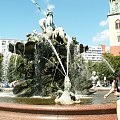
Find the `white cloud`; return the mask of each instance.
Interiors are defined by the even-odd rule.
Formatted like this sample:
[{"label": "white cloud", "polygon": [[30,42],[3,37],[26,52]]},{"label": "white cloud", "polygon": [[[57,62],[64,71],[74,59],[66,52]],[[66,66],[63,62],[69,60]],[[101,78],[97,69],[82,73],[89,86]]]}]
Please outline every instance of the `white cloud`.
[{"label": "white cloud", "polygon": [[[92,41],[95,42],[103,42],[109,39],[109,29],[106,29],[98,33],[97,34],[97,35],[92,38]],[[108,19],[104,20],[99,23],[99,26],[103,27],[107,27],[108,25]]]},{"label": "white cloud", "polygon": [[108,19],[106,20],[104,20],[99,23],[100,26],[107,26],[108,24]]},{"label": "white cloud", "polygon": [[93,37],[92,41],[95,42],[101,42],[109,39],[109,30],[107,29],[105,30],[104,30],[96,35],[97,36]]}]

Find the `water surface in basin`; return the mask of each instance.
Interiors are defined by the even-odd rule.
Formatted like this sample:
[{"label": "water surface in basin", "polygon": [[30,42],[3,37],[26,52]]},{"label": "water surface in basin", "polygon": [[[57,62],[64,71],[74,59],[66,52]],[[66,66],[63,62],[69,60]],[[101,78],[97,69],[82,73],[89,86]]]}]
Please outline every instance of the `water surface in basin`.
[{"label": "water surface in basin", "polygon": [[[55,104],[54,99],[56,98],[44,97],[39,97],[39,96],[27,98],[26,97],[20,98],[21,97],[7,96],[6,94],[0,93],[0,102],[15,103],[26,104],[41,105],[53,105]],[[86,97],[81,98],[81,103],[79,104],[84,105],[100,104],[115,103],[116,101],[116,96],[115,98],[114,94],[112,94],[107,98],[105,99],[103,98],[104,96],[108,91],[98,91],[93,94],[89,95]]]}]

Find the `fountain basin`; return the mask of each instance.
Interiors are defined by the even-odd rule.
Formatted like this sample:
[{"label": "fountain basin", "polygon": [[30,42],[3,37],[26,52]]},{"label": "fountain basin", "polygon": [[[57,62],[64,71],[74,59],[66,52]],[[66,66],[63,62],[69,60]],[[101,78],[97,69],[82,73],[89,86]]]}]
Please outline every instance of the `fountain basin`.
[{"label": "fountain basin", "polygon": [[101,90],[103,91],[98,91],[94,94],[87,96],[89,97],[81,98],[81,102],[80,104],[72,105],[55,105],[54,100],[54,98],[46,97],[34,96],[33,98],[24,98],[10,97],[6,97],[0,96],[0,120],[2,119],[9,120],[32,120],[113,120],[117,119],[116,114],[116,102],[115,104],[116,99],[112,93],[108,99],[104,99],[103,96],[109,91],[105,91]]},{"label": "fountain basin", "polygon": [[0,103],[0,112],[1,116],[0,118],[3,118],[7,120],[7,119],[12,118],[9,120],[16,120],[14,119],[21,120],[114,120],[117,118],[116,115],[116,104],[112,104],[88,105],[73,105],[69,106],[51,105],[34,105],[20,104],[14,103],[16,104],[10,103]]}]

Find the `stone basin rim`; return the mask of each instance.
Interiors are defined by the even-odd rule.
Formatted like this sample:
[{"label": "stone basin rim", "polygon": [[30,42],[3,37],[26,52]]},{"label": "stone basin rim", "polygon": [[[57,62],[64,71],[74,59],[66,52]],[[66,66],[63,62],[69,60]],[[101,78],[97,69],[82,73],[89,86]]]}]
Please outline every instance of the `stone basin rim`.
[{"label": "stone basin rim", "polygon": [[22,113],[41,114],[59,115],[93,115],[110,114],[116,114],[116,106],[115,102],[113,105],[113,103],[107,104],[91,105],[69,105],[71,106],[66,105],[62,106],[64,105],[33,105],[23,104],[13,103],[15,104],[11,103],[6,103],[0,102],[0,110],[5,111],[9,111]]}]

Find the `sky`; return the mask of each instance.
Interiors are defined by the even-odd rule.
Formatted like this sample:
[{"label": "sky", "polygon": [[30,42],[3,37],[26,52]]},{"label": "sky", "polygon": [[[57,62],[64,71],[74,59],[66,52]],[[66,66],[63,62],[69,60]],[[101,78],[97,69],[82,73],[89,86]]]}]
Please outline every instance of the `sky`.
[{"label": "sky", "polygon": [[[50,7],[53,12],[54,16],[53,20],[55,25],[59,27],[60,26],[64,28],[65,33],[66,33],[71,37],[76,37],[77,40],[80,44],[92,46],[97,46],[100,44],[105,44],[109,47],[109,38],[108,23],[107,16],[109,12],[109,0],[35,0],[45,12]],[[5,38],[14,39],[27,40],[26,35],[36,29],[38,32],[42,32],[42,31],[38,23],[38,22],[41,18],[45,18],[45,15],[41,12],[38,9],[33,3],[31,0],[0,0],[0,39]]]}]

